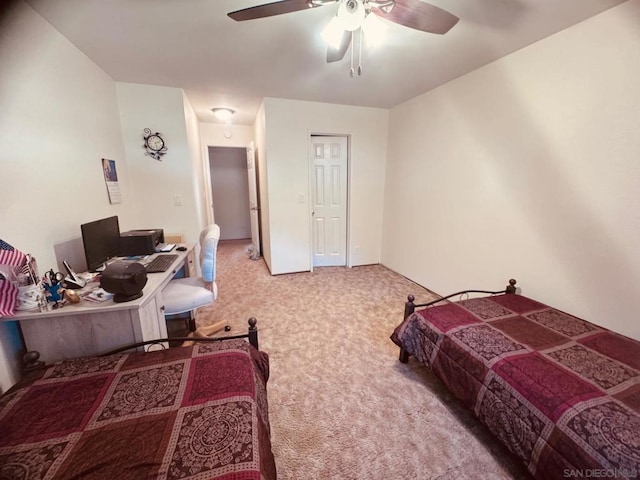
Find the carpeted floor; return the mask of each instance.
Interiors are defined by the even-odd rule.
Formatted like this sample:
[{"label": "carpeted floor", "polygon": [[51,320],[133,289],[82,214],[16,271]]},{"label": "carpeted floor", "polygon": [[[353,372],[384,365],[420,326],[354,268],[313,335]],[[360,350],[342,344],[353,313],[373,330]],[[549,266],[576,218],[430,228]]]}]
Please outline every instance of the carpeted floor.
[{"label": "carpeted floor", "polygon": [[273,447],[280,479],[394,480],[399,479],[530,479],[524,467],[501,446],[470,412],[457,402],[427,368],[412,360],[407,364],[398,363],[398,348],[388,338],[401,319],[406,295],[413,292],[418,301],[429,301],[433,294],[380,265],[351,268],[328,267],[305,273],[271,276],[263,260],[250,260],[247,251],[249,241],[226,241],[219,244],[217,282],[219,290],[218,300],[211,306],[200,310],[197,316],[198,333],[206,332],[208,325],[227,319],[233,333],[244,333],[249,316],[256,316],[260,333],[260,348],[270,355],[271,375],[268,388]]}]

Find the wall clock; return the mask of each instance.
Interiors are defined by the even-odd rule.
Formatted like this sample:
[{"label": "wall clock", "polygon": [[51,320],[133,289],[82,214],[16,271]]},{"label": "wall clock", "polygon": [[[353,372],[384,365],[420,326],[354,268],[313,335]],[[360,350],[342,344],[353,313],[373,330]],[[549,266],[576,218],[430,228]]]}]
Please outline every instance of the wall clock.
[{"label": "wall clock", "polygon": [[149,129],[145,127],[143,135],[144,143],[142,146],[145,150],[145,154],[157,160],[161,160],[161,157],[167,152],[167,148],[164,140],[161,133],[157,132],[153,132]]}]

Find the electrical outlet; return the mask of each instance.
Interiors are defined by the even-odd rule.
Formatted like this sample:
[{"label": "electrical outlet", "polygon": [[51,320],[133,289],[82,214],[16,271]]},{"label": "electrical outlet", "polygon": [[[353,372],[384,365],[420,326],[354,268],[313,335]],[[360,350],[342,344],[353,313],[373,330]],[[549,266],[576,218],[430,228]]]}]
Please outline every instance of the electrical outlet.
[{"label": "electrical outlet", "polygon": [[361,253],[361,249],[360,246],[355,246],[354,249],[354,254],[359,255]]},{"label": "electrical outlet", "polygon": [[182,206],[182,196],[178,194],[177,194],[175,195],[174,196],[174,205],[177,206]]}]

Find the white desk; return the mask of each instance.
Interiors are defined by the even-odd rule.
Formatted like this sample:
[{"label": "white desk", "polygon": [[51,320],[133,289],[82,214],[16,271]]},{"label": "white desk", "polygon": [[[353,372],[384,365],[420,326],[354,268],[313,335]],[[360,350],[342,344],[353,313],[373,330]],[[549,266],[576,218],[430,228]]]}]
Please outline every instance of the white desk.
[{"label": "white desk", "polygon": [[180,268],[185,267],[185,275],[189,276],[195,274],[194,255],[194,245],[187,245],[187,251],[172,250],[171,254],[177,254],[178,257],[167,271],[159,273],[149,273],[142,297],[129,302],[115,303],[111,300],[96,304],[84,300],[77,304],[68,303],[62,308],[44,312],[36,311],[19,311],[12,317],[0,319],[6,321],[19,321],[27,351],[37,350],[40,354],[40,359],[47,363],[73,357],[97,355],[131,343],[167,337],[162,291]]}]

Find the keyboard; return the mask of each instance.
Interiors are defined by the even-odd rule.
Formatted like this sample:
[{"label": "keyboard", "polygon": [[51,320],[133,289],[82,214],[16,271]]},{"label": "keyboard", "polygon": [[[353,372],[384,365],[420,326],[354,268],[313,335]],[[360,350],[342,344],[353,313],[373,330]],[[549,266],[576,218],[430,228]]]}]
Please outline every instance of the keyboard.
[{"label": "keyboard", "polygon": [[179,255],[169,254],[167,255],[159,255],[151,261],[144,266],[147,273],[154,273],[163,272],[167,271],[174,262],[178,257]]}]

